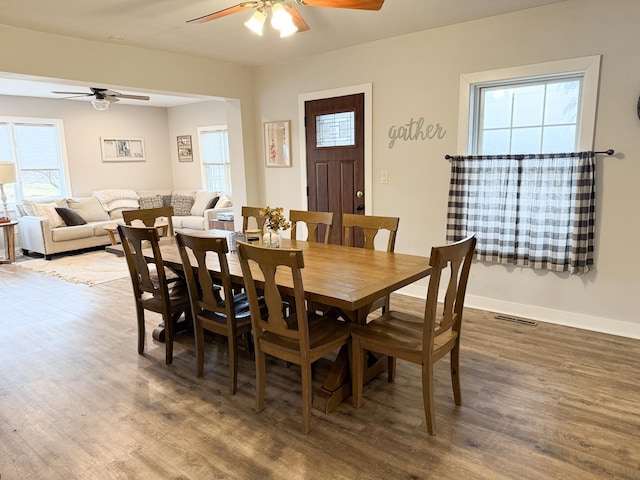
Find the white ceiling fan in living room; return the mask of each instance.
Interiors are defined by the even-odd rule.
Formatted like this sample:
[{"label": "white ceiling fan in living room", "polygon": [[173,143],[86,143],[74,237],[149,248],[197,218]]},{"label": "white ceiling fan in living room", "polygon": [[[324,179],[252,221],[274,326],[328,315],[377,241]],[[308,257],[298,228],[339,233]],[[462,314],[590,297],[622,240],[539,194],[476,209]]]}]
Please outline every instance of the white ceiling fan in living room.
[{"label": "white ceiling fan in living room", "polygon": [[300,14],[292,4],[300,6],[321,7],[378,11],[382,6],[385,0],[263,0],[256,0],[242,2],[234,6],[187,21],[187,23],[203,23],[248,9],[256,9],[252,16],[244,23],[246,27],[258,34],[262,35],[265,20],[270,17],[272,27],[280,32],[280,37],[286,37],[294,33],[306,31],[311,29]]},{"label": "white ceiling fan in living room", "polygon": [[119,92],[103,88],[90,87],[91,93],[83,92],[52,91],[55,94],[69,95],[63,98],[94,97],[91,101],[93,108],[99,111],[105,111],[110,107],[111,103],[118,102],[120,98],[127,99],[148,101],[150,97],[149,96],[139,95],[123,94]]}]

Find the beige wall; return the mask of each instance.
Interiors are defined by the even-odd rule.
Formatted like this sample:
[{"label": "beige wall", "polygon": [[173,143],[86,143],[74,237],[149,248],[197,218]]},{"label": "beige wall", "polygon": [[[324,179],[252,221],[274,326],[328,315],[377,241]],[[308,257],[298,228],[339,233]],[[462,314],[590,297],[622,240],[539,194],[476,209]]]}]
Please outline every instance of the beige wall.
[{"label": "beige wall", "polygon": [[0,24],[0,45],[4,46],[0,51],[0,72],[6,72],[88,82],[94,84],[140,88],[149,91],[191,93],[249,100],[252,81],[250,68],[224,62],[114,44],[83,40],[27,30]]},{"label": "beige wall", "polygon": [[[291,169],[262,169],[265,203],[301,207],[300,158],[296,147],[303,132],[298,122],[297,96],[303,93],[371,82],[373,86],[373,186],[372,214],[401,216],[396,251],[427,254],[432,246],[445,243],[446,208],[450,166],[443,155],[456,153],[460,74],[598,54],[603,56],[595,145],[598,150],[613,148],[620,154],[615,158],[603,158],[598,164],[598,232],[596,257],[597,269],[584,276],[573,276],[506,266],[474,264],[466,304],[600,330],[640,337],[640,316],[631,300],[640,289],[640,260],[630,255],[640,232],[632,193],[640,173],[640,162],[636,161],[640,139],[640,125],[634,109],[640,90],[640,58],[634,51],[640,40],[636,21],[640,16],[640,2],[633,0],[572,0],[562,3],[399,37],[285,63],[261,67],[255,71],[256,105],[255,130],[266,120],[292,119],[293,165]],[[388,128],[421,118],[447,129],[442,140],[397,142],[390,150]],[[379,182],[381,170],[389,171],[389,184]],[[423,295],[424,284],[409,291]],[[262,152],[258,142],[256,157]]]},{"label": "beige wall", "polygon": [[[199,139],[197,131],[198,127],[226,125],[229,131],[229,150],[231,167],[233,199],[237,218],[241,216],[241,206],[247,204],[247,185],[255,185],[255,182],[249,183],[246,172],[243,142],[242,121],[239,102],[234,100],[213,101],[182,106],[168,109],[169,132],[171,144],[170,149],[174,183],[174,188],[178,189],[195,188],[203,188],[203,178],[201,164]],[[178,162],[177,149],[174,144],[178,135],[191,135],[193,148],[193,162]]]},{"label": "beige wall", "polygon": [[[192,104],[168,109],[171,165],[173,171],[174,185],[176,189],[201,188],[203,184],[199,145],[199,140],[197,132],[198,127],[218,125],[226,125],[227,121],[225,105],[224,101],[213,101],[202,103]],[[182,135],[191,135],[193,150],[193,162],[179,162],[176,143],[176,137]]]},{"label": "beige wall", "polygon": [[[108,111],[100,112],[94,110],[89,102],[25,97],[0,96],[0,115],[8,116],[62,119],[63,123],[68,166],[73,196],[87,196],[94,190],[109,188],[131,188],[137,190],[160,188],[172,188],[173,182],[168,144],[169,133],[166,108],[142,107],[127,105],[113,105]],[[104,136],[131,138],[141,138],[145,141],[145,162],[107,163],[102,162],[100,140]]]}]

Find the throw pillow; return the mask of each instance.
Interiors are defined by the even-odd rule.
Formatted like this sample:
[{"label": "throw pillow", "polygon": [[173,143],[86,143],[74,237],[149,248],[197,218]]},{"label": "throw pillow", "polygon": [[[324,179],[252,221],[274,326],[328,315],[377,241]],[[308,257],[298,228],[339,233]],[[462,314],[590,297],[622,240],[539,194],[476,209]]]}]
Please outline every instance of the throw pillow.
[{"label": "throw pillow", "polygon": [[98,199],[94,197],[81,197],[77,198],[71,198],[67,199],[68,207],[75,211],[79,215],[87,222],[104,221],[109,219],[109,214],[104,209],[102,205]]},{"label": "throw pillow", "polygon": [[195,199],[191,196],[179,195],[172,195],[171,205],[174,209],[174,216],[189,216]]},{"label": "throw pillow", "polygon": [[170,206],[171,204],[172,199],[172,195],[160,195],[160,196],[162,199],[163,205],[161,206]]},{"label": "throw pillow", "polygon": [[202,216],[207,206],[212,199],[217,196],[216,192],[197,191],[195,195],[194,203],[191,209],[191,215]]},{"label": "throw pillow", "polygon": [[218,203],[220,197],[218,196],[214,196],[209,202],[205,208],[205,210],[211,209],[215,208],[217,203]]},{"label": "throw pillow", "polygon": [[232,201],[224,195],[219,198],[219,199],[216,205],[216,208],[224,208],[232,206]]},{"label": "throw pillow", "polygon": [[59,206],[55,203],[48,203],[46,204],[34,203],[33,206],[36,216],[43,217],[47,218],[49,222],[50,228],[55,228],[65,226],[65,223],[61,216],[56,212],[56,208]]},{"label": "throw pillow", "polygon": [[85,225],[87,222],[77,213],[73,209],[69,208],[59,207],[54,208],[56,211],[64,221],[64,223],[68,226]]},{"label": "throw pillow", "polygon": [[139,200],[139,204],[141,209],[157,208],[163,207],[163,201],[161,196],[158,195],[153,197],[141,197]]},{"label": "throw pillow", "polygon": [[25,199],[23,202],[23,206],[27,216],[39,216],[35,211],[34,206],[36,203],[41,204],[45,204],[54,203],[60,207],[68,207],[67,200],[56,197],[38,197],[38,200],[33,200]]}]

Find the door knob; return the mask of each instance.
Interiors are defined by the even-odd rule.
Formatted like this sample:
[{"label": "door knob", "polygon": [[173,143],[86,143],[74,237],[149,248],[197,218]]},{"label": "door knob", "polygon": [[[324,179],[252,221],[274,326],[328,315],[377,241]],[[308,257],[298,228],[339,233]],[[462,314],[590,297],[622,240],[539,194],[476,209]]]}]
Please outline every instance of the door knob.
[{"label": "door knob", "polygon": [[356,193],[356,195],[358,198],[362,198],[364,194],[363,193],[361,190],[358,190]]}]

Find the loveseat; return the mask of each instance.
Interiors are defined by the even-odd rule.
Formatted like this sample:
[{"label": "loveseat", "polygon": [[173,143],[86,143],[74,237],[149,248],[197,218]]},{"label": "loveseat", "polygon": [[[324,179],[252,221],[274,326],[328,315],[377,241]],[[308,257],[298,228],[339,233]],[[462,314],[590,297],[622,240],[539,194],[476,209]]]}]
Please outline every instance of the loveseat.
[{"label": "loveseat", "polygon": [[216,219],[218,214],[233,211],[230,195],[203,191],[181,191],[159,190],[148,191],[116,190],[102,190],[92,192],[92,196],[79,198],[26,200],[18,207],[19,219],[20,243],[24,253],[34,252],[44,255],[47,260],[54,254],[111,244],[109,235],[104,226],[122,222],[122,210],[173,205],[175,214],[172,218],[174,229],[204,230],[209,228],[209,222]]}]

